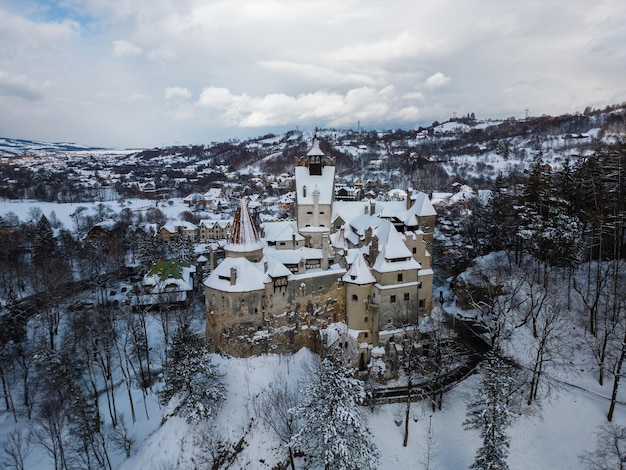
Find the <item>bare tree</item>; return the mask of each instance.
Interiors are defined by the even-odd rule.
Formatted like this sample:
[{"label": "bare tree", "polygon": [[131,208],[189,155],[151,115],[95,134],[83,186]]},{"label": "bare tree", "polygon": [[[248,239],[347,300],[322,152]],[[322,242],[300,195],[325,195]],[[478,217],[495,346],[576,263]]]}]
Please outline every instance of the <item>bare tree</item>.
[{"label": "bare tree", "polygon": [[596,445],[594,450],[585,452],[578,457],[588,470],[626,470],[626,427],[621,426],[611,423],[607,423],[600,426],[596,434]]},{"label": "bare tree", "polygon": [[299,404],[301,397],[297,388],[291,386],[283,375],[278,375],[273,381],[254,398],[253,403],[255,413],[259,420],[277,436],[287,449],[289,454],[289,460],[292,470],[295,470],[293,451],[288,445],[291,440],[298,430],[298,422],[295,415],[289,411],[294,408]]},{"label": "bare tree", "polygon": [[7,434],[6,438],[1,444],[4,455],[0,459],[0,464],[2,464],[4,469],[26,470],[25,461],[31,451],[30,440],[30,433],[27,429],[26,431],[16,429]]}]

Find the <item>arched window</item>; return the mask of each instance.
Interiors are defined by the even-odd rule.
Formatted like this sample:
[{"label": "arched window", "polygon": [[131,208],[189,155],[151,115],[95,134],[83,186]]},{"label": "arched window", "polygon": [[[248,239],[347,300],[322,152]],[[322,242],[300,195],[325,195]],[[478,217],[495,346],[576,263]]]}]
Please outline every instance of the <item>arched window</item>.
[{"label": "arched window", "polygon": [[358,296],[355,294],[353,294],[352,297],[352,301],[354,302],[358,301]]},{"label": "arched window", "polygon": [[306,186],[307,185],[303,186],[302,190],[303,194],[303,197],[306,197]]}]

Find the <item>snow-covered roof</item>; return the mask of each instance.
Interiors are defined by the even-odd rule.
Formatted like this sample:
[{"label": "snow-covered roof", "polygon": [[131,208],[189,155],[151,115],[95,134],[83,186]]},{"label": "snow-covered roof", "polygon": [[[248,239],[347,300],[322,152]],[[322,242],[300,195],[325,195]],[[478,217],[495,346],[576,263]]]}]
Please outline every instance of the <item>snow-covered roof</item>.
[{"label": "snow-covered roof", "polygon": [[[254,263],[243,257],[227,257],[214,269],[204,282],[204,286],[225,292],[246,292],[260,290],[264,289],[264,285],[265,275],[263,262]],[[234,284],[231,284],[231,267],[235,270]]]},{"label": "snow-covered roof", "polygon": [[226,251],[247,252],[252,252],[263,248],[264,244],[261,240],[259,236],[255,225],[248,209],[248,198],[242,198],[237,208],[234,219],[230,237],[225,247]]},{"label": "snow-covered roof", "polygon": [[275,258],[266,258],[267,266],[267,272],[266,274],[272,278],[282,277],[292,275],[291,271]]},{"label": "snow-covered roof", "polygon": [[[421,267],[420,263],[413,259],[412,254],[405,244],[402,238],[393,225],[388,222],[386,224],[382,224],[376,232],[379,238],[379,253],[372,267],[379,272],[386,272],[415,269],[419,269]],[[386,235],[380,228],[387,227]]]},{"label": "snow-covered roof", "polygon": [[437,213],[432,204],[427,194],[423,192],[419,192],[413,195],[411,199],[416,201],[410,206],[409,212],[416,215],[420,217],[431,216],[436,216]]},{"label": "snow-covered roof", "polygon": [[363,256],[360,252],[356,257],[352,265],[346,274],[342,278],[343,281],[348,283],[360,285],[372,284],[376,282],[376,278],[372,274],[368,265]]},{"label": "snow-covered roof", "polygon": [[298,264],[301,260],[318,259],[322,259],[322,249],[303,247],[293,250],[289,249],[285,250],[277,250],[273,247],[265,247],[264,253],[269,257],[273,258],[286,265],[291,265]]},{"label": "snow-covered roof", "polygon": [[176,233],[179,229],[184,230],[191,231],[199,229],[195,224],[187,221],[172,221],[165,224],[162,228],[166,230],[171,233]]},{"label": "snow-covered roof", "polygon": [[99,228],[106,229],[104,230],[111,231],[115,226],[116,222],[112,219],[109,218],[102,221],[94,225],[94,228],[98,227]]},{"label": "snow-covered roof", "polygon": [[319,142],[317,138],[314,138],[312,144],[312,148],[307,152],[307,156],[324,156],[324,154],[321,150],[319,146]]},{"label": "snow-covered roof", "polygon": [[333,210],[331,218],[331,221],[335,221],[340,216],[344,222],[348,222],[360,215],[365,214],[369,214],[370,212],[371,200],[366,200],[364,201],[335,201],[333,204]]},{"label": "snow-covered roof", "polygon": [[203,226],[209,228],[215,227],[216,225],[223,229],[228,227],[232,222],[232,220],[230,219],[202,219],[200,222],[200,226]]},{"label": "snow-covered roof", "polygon": [[296,241],[304,240],[304,237],[298,233],[296,221],[273,221],[271,222],[267,222],[262,225],[265,233],[265,240],[273,242],[286,241],[292,241],[294,234]]}]

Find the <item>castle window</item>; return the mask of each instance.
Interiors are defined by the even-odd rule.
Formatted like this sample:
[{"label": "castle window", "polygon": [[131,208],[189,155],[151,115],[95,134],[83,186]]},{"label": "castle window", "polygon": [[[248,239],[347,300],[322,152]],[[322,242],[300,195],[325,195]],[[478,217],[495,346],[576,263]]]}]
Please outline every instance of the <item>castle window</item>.
[{"label": "castle window", "polygon": [[419,302],[419,308],[425,308],[425,301],[424,299],[420,299]]},{"label": "castle window", "polygon": [[355,293],[353,296],[352,294],[352,301],[354,302],[358,301],[358,297]]},{"label": "castle window", "polygon": [[303,186],[302,193],[303,191],[303,197],[306,197],[306,186]]},{"label": "castle window", "polygon": [[368,332],[365,332],[364,334],[364,338],[368,338]]},{"label": "castle window", "polygon": [[417,250],[416,247],[413,247],[412,249],[412,253],[415,254],[416,254]]},{"label": "castle window", "polygon": [[364,322],[367,323],[368,323],[368,317],[364,317]]},{"label": "castle window", "polygon": [[391,295],[390,297],[390,301],[391,303],[395,303],[396,301],[396,295]]},{"label": "castle window", "polygon": [[404,274],[401,273],[397,274],[397,280],[398,282],[402,282],[403,280],[403,275]]},{"label": "castle window", "polygon": [[404,300],[407,301],[410,299],[409,293],[404,293]]}]

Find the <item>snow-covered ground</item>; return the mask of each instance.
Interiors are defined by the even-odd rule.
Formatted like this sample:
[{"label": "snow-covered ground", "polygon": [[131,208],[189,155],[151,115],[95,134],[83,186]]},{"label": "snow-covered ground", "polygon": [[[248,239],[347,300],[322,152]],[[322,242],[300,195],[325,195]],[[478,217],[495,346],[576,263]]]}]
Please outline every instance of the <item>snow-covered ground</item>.
[{"label": "snow-covered ground", "polygon": [[92,203],[61,203],[40,201],[24,200],[14,200],[0,199],[0,216],[3,216],[10,212],[15,213],[20,219],[23,222],[27,220],[31,208],[39,208],[46,217],[49,217],[52,211],[58,220],[63,223],[66,229],[73,229],[74,222],[71,216],[79,207],[86,207],[89,214],[93,214],[97,213],[97,208],[99,204],[110,207],[115,213],[119,213],[122,209],[127,208],[133,211],[144,211],[150,208],[158,207],[169,219],[179,219],[179,213],[189,210],[189,207],[182,202],[182,198],[174,198],[163,200],[132,198],[134,199],[125,199],[121,202],[116,200]]},{"label": "snow-covered ground", "polygon": [[[455,469],[468,468],[480,443],[477,431],[465,431],[462,424],[465,418],[467,400],[481,382],[476,374],[445,395],[443,411],[434,413],[421,401],[412,406],[408,447],[402,446],[404,426],[396,424],[404,417],[404,404],[381,405],[372,410],[366,407],[362,409],[381,454],[381,469],[426,468],[428,432],[429,428],[432,444],[430,469]],[[510,469],[584,469],[578,458],[582,452],[593,448],[595,427],[605,421],[609,402],[600,396],[571,387],[564,386],[548,400],[544,400],[542,409],[533,415],[519,417],[510,429],[511,443],[509,461]],[[129,470],[154,470],[164,468],[193,468],[194,442],[198,432],[181,418],[171,417],[161,426],[163,410],[153,393],[145,401],[137,390],[134,399],[138,422],[131,426],[128,399],[120,389],[117,402],[136,442],[132,457],[127,460],[119,452],[113,457],[114,468]],[[292,381],[300,381],[302,364],[311,353],[305,349],[290,357],[271,355],[242,359],[216,357],[216,361],[226,376],[228,398],[214,423],[222,436],[236,443],[244,435],[254,415],[253,398],[280,374]],[[275,436],[255,420],[245,439],[245,447],[229,469],[270,469],[285,457]],[[42,450],[35,447],[27,461],[27,468],[37,470],[53,468]],[[4,411],[0,417],[0,437],[16,426],[11,415]],[[626,425],[626,407],[619,405],[615,419],[618,424]],[[600,392],[607,396],[610,391],[606,385]]]}]

